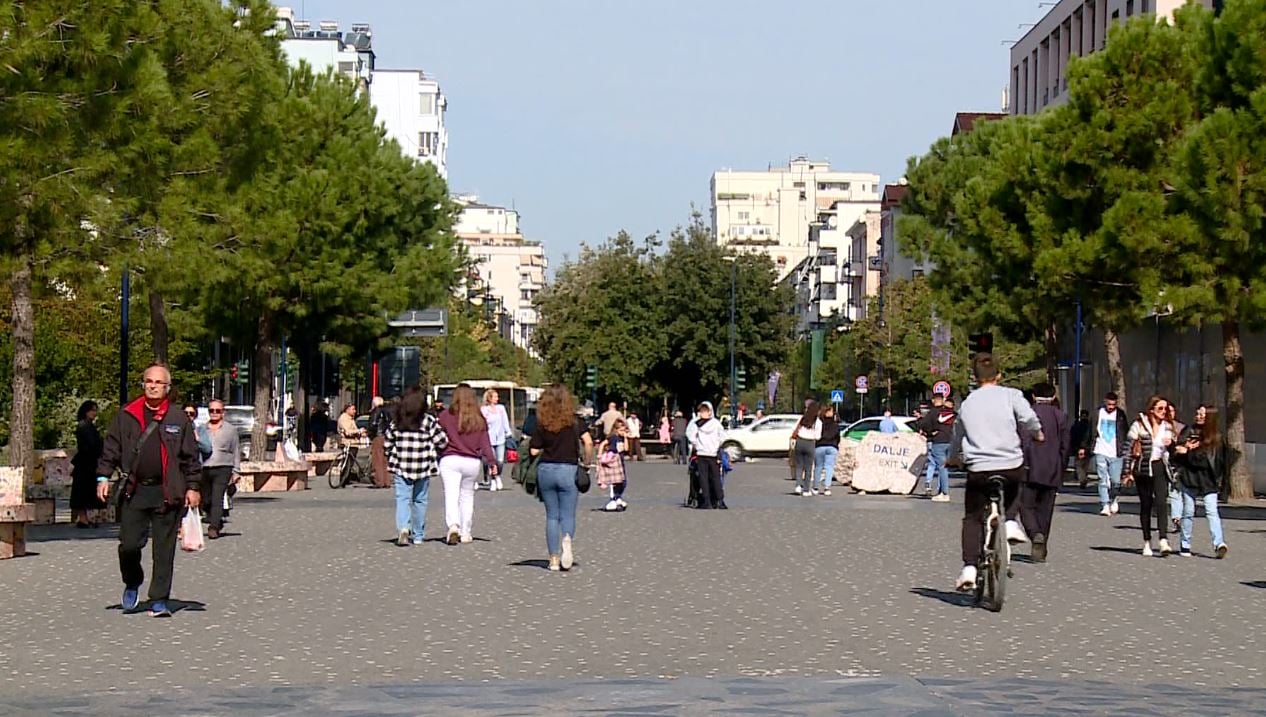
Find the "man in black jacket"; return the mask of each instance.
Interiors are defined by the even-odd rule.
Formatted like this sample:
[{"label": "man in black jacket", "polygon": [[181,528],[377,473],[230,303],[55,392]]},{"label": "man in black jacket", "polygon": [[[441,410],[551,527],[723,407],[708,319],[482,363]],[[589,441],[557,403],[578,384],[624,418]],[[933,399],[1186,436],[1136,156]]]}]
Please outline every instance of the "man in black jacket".
[{"label": "man in black jacket", "polygon": [[[931,496],[936,502],[949,502],[949,481],[946,463],[949,455],[956,415],[952,408],[946,406],[946,398],[939,394],[933,397],[931,407],[923,413],[916,425],[918,429],[928,440],[927,468],[925,478],[925,495]],[[937,487],[934,495],[932,481],[937,478]]]},{"label": "man in black jacket", "polygon": [[1118,396],[1113,392],[1108,392],[1101,407],[1090,418],[1090,425],[1084,442],[1078,452],[1078,458],[1093,456],[1099,480],[1098,489],[1101,507],[1100,515],[1109,516],[1117,513],[1119,509],[1117,494],[1120,488],[1122,474],[1129,447],[1127,437],[1129,422],[1124,407],[1118,405]]},{"label": "man in black jacket", "polygon": [[144,580],[141,551],[147,539],[152,539],[153,574],[149,590],[150,614],[156,617],[169,617],[171,612],[167,603],[170,596],[178,527],[185,508],[197,508],[201,502],[200,457],[192,424],[181,410],[170,410],[171,375],[164,366],[154,365],[145,370],[143,381],[144,395],[126,406],[116,414],[108,430],[97,469],[99,497],[104,501],[109,491],[109,477],[118,469],[128,472],[128,479],[121,483],[120,525],[118,555],[124,589],[121,607],[128,612],[135,611],[139,602],[139,589]]}]

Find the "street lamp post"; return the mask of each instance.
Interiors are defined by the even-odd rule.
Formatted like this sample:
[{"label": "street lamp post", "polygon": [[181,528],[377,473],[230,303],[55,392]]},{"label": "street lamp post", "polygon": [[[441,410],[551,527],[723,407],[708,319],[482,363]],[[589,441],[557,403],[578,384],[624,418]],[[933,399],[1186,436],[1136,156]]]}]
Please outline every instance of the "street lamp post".
[{"label": "street lamp post", "polygon": [[729,375],[731,426],[735,425],[737,418],[737,406],[736,385],[737,379],[735,358],[736,326],[736,285],[737,263],[735,258],[731,258],[731,289],[729,339]]}]

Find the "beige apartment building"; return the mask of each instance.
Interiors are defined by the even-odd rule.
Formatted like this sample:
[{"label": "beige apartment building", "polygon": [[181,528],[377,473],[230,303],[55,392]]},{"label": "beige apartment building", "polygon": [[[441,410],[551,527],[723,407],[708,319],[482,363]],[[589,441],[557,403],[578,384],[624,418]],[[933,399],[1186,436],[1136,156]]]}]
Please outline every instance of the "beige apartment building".
[{"label": "beige apartment building", "polygon": [[771,257],[777,267],[780,280],[786,278],[810,256],[810,226],[828,215],[834,216],[835,226],[849,228],[867,211],[879,208],[880,176],[872,173],[833,171],[828,163],[800,156],[794,158],[784,167],[772,167],[762,171],[719,170],[711,177],[711,215],[713,232],[719,245],[733,246],[742,251],[765,253]]},{"label": "beige apartment building", "polygon": [[500,334],[518,346],[531,351],[531,342],[539,317],[532,300],[544,287],[547,263],[542,242],[527,240],[521,232],[518,213],[515,209],[482,203],[473,195],[460,195],[453,197],[463,208],[454,231],[477,264],[472,282],[477,285],[463,287],[469,291],[484,290],[491,298],[490,315],[495,318]]},{"label": "beige apartment building", "polygon": [[[1172,18],[1175,10],[1186,4],[1187,0],[1061,0],[1010,49],[1011,71],[1009,91],[1009,110],[1012,115],[1026,115],[1035,114],[1048,106],[1064,102],[1068,96],[1067,68],[1071,58],[1090,54],[1103,48],[1111,25],[1134,16],[1151,14],[1159,18]],[[1222,4],[1221,0],[1190,0],[1218,11]]]}]

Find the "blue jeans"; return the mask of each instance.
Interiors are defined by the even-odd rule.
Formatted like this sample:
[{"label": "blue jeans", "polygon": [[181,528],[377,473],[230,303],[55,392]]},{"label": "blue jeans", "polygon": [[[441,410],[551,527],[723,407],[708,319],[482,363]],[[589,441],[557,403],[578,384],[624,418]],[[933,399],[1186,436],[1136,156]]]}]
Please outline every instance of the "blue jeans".
[{"label": "blue jeans", "polygon": [[1096,471],[1099,479],[1098,490],[1101,507],[1107,507],[1116,497],[1121,485],[1121,476],[1124,464],[1124,457],[1112,457],[1095,454]]},{"label": "blue jeans", "polygon": [[947,443],[928,443],[928,458],[925,483],[930,489],[935,474],[937,478],[937,493],[948,495],[949,491],[949,473],[946,464],[951,446]]},{"label": "blue jeans", "polygon": [[561,555],[561,541],[563,534],[575,537],[576,523],[576,512],[579,493],[575,484],[576,463],[559,463],[543,462],[539,464],[538,489],[546,509],[546,538],[549,555],[554,556]]},{"label": "blue jeans", "polygon": [[407,480],[398,474],[394,478],[395,497],[396,501],[395,520],[397,533],[409,529],[413,543],[422,543],[425,527],[425,516],[428,504],[429,486],[429,478]]},{"label": "blue jeans", "polygon": [[817,477],[815,484],[818,488],[824,490],[830,487],[833,478],[836,460],[838,453],[838,448],[834,446],[818,446],[815,450],[815,461]]},{"label": "blue jeans", "polygon": [[1203,500],[1205,512],[1211,535],[1212,543],[1214,549],[1225,541],[1218,508],[1218,493],[1215,492],[1200,496],[1188,488],[1182,488],[1180,496],[1182,505],[1180,526],[1181,536],[1181,548],[1190,549],[1191,544],[1196,500]]}]

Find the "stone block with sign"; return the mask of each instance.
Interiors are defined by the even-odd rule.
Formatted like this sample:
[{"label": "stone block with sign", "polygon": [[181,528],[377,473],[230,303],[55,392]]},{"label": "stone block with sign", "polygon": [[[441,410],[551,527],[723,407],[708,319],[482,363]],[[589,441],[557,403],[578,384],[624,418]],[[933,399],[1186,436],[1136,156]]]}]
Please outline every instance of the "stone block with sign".
[{"label": "stone block with sign", "polygon": [[853,489],[869,493],[884,492],[895,494],[909,494],[914,490],[926,465],[927,443],[924,437],[916,433],[903,433],[887,434],[872,432],[867,434],[856,449],[851,481]]},{"label": "stone block with sign", "polygon": [[25,489],[24,474],[22,468],[0,467],[0,506],[18,506],[25,504]]}]

